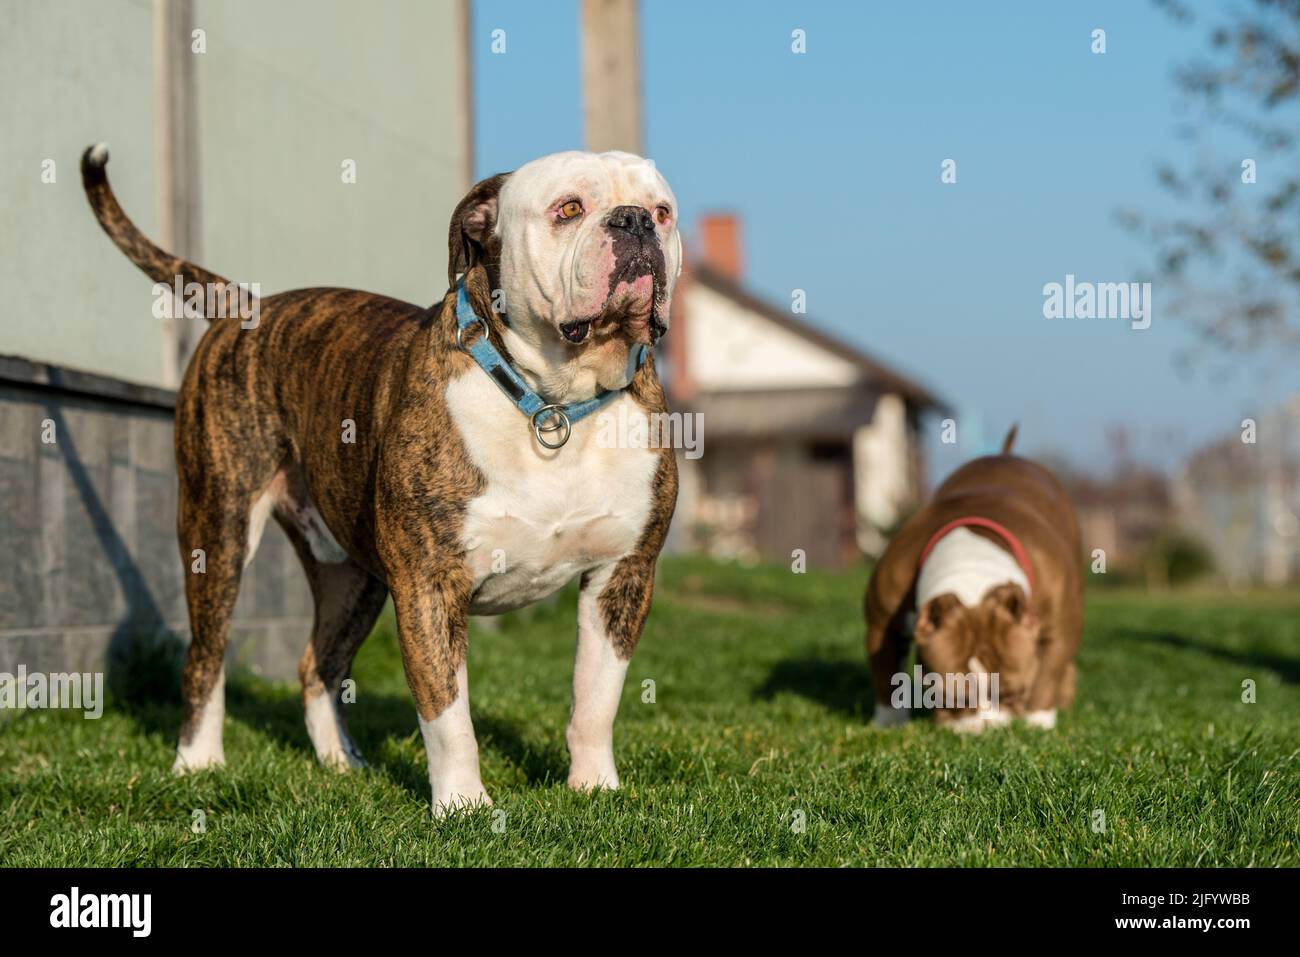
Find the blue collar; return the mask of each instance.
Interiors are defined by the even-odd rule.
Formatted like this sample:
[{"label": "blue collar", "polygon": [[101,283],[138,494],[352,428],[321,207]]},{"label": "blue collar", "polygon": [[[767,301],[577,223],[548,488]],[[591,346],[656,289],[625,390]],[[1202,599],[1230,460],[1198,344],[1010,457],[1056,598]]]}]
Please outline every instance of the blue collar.
[{"label": "blue collar", "polygon": [[[530,421],[538,443],[549,449],[558,449],[568,441],[574,424],[622,394],[623,389],[603,391],[588,399],[567,405],[547,403],[531,389],[492,344],[489,338],[487,321],[476,314],[471,304],[462,278],[457,285],[456,319],[457,323],[456,341],[459,348],[467,352]],[[644,363],[649,350],[642,344],[628,353],[628,383]],[[480,326],[480,334],[468,348],[463,344],[466,332],[476,325]],[[552,433],[558,433],[554,442],[546,437]]]}]

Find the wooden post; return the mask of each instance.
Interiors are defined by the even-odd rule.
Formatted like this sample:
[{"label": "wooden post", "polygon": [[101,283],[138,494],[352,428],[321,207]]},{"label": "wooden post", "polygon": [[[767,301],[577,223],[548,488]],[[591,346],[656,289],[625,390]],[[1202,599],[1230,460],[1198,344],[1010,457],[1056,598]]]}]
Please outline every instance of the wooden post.
[{"label": "wooden post", "polygon": [[[193,0],[153,0],[154,51],[154,126],[158,163],[157,202],[159,213],[158,244],[165,250],[193,262],[201,260],[198,163],[198,128],[195,54],[191,50],[194,15]],[[195,328],[196,320],[177,318],[163,321],[163,386],[177,388],[201,330]]]},{"label": "wooden post", "polygon": [[637,0],[582,0],[581,25],[583,69],[583,90],[586,148],[591,151],[622,150],[642,155],[642,119]]},{"label": "wooden post", "polygon": [[459,79],[462,86],[460,107],[463,112],[461,130],[465,152],[462,173],[461,193],[467,193],[474,184],[475,133],[474,116],[474,92],[472,15],[470,0],[457,0],[453,16],[456,22],[456,30],[462,41],[461,51],[462,63]]}]

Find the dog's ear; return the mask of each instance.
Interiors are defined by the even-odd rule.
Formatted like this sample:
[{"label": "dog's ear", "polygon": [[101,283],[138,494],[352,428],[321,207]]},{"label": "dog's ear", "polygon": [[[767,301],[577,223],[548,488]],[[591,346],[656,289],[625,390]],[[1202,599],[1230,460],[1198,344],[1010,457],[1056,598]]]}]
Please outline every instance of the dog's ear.
[{"label": "dog's ear", "polygon": [[499,192],[509,173],[502,173],[481,181],[475,185],[457,206],[451,218],[449,230],[448,271],[448,286],[455,284],[457,275],[467,272],[476,264],[487,259],[487,250],[497,221]]},{"label": "dog's ear", "polygon": [[918,644],[924,644],[936,634],[949,616],[961,603],[955,594],[946,592],[931,599],[920,609],[914,631],[914,637]]},{"label": "dog's ear", "polygon": [[1022,588],[1018,584],[1004,583],[989,591],[984,598],[984,602],[1002,610],[1016,623],[1030,627],[1036,624],[1037,618],[1030,601]]}]

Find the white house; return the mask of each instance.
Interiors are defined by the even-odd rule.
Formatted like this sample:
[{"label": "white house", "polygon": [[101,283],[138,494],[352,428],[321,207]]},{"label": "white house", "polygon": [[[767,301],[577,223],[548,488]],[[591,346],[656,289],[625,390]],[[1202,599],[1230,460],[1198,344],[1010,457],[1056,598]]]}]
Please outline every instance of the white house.
[{"label": "white house", "polygon": [[794,549],[803,549],[810,563],[834,567],[882,550],[888,534],[917,502],[923,488],[923,465],[917,435],[921,415],[943,407],[926,389],[853,346],[832,337],[799,315],[754,296],[741,285],[740,225],[734,215],[714,214],[701,219],[699,253],[685,270],[674,302],[673,328],[665,343],[672,410],[700,413],[703,423],[703,455],[694,459],[679,455],[682,483],[670,546],[720,556],[788,561]]}]

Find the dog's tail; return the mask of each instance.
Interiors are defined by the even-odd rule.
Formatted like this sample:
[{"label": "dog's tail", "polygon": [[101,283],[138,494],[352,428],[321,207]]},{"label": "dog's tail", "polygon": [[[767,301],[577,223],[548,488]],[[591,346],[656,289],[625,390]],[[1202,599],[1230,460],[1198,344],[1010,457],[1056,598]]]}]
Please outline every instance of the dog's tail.
[{"label": "dog's tail", "polygon": [[[164,251],[147,238],[126,215],[117,200],[108,181],[105,167],[109,158],[108,146],[102,143],[86,148],[81,163],[83,185],[90,205],[100,225],[115,244],[132,262],[154,281],[173,289],[178,277],[183,288],[193,282],[202,286],[204,299],[202,314],[207,317],[238,315],[229,307],[238,305],[239,289],[234,283],[201,267]],[[223,296],[231,298],[219,305],[217,301]]]},{"label": "dog's tail", "polygon": [[1001,454],[1006,455],[1011,454],[1018,432],[1018,423],[1012,426],[1004,439],[1001,450]]}]

